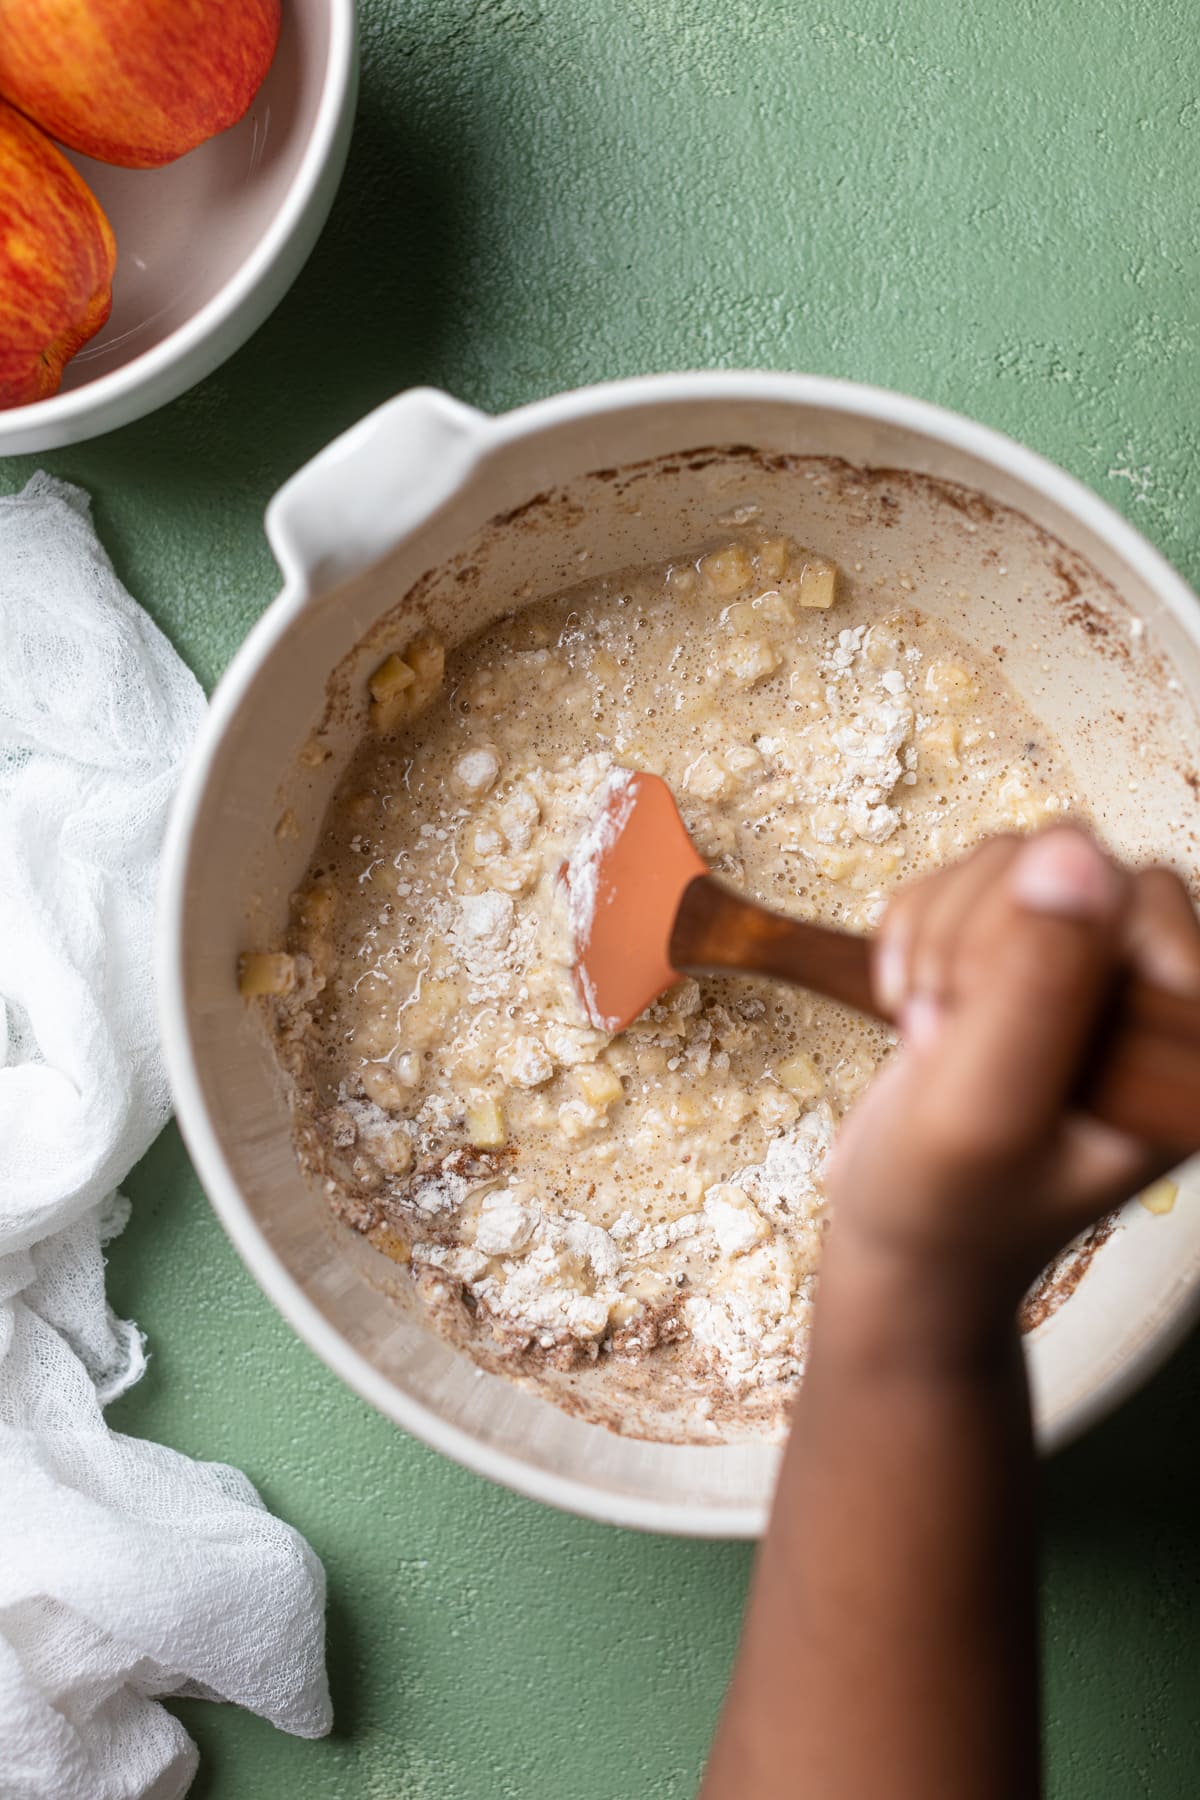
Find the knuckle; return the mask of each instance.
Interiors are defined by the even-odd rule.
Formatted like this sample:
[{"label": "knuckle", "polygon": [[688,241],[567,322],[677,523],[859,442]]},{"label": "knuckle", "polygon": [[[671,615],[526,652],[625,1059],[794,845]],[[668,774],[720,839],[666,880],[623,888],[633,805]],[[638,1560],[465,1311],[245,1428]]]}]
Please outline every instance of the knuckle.
[{"label": "knuckle", "polygon": [[1134,892],[1137,900],[1155,906],[1167,903],[1177,908],[1182,902],[1191,912],[1192,902],[1185,882],[1175,870],[1166,865],[1156,864],[1139,871],[1134,875]]}]

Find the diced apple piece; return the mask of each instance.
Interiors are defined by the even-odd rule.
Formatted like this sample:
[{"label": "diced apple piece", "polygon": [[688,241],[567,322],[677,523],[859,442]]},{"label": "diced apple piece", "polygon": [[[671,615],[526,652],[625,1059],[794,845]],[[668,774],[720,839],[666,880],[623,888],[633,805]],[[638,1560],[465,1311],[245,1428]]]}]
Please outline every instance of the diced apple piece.
[{"label": "diced apple piece", "polygon": [[484,1094],[476,1097],[469,1105],[466,1112],[466,1124],[469,1141],[477,1148],[495,1148],[503,1146],[506,1141],[506,1132],[502,1109],[498,1101],[492,1096]]},{"label": "diced apple piece", "polygon": [[368,689],[371,698],[370,723],[377,732],[386,733],[424,707],[437,692],[443,680],[445,659],[444,645],[432,632],[425,632],[413,639],[403,653],[393,653],[384,660],[369,678]]},{"label": "diced apple piece", "polygon": [[948,767],[957,768],[960,764],[959,750],[960,746],[960,734],[958,726],[951,719],[942,719],[921,732],[917,742],[919,751],[923,754],[944,760]]},{"label": "diced apple piece", "polygon": [[686,768],[682,781],[683,790],[701,800],[713,800],[722,796],[730,786],[729,776],[717,757],[706,750]]},{"label": "diced apple piece", "polygon": [[1162,1178],[1152,1184],[1138,1195],[1139,1202],[1149,1212],[1156,1215],[1165,1215],[1173,1209],[1178,1193],[1178,1183],[1168,1178]]},{"label": "diced apple piece", "polygon": [[362,1085],[369,1099],[377,1106],[386,1111],[401,1111],[409,1101],[411,1090],[386,1061],[370,1062],[361,1071]]},{"label": "diced apple piece", "polygon": [[818,1098],[823,1088],[822,1077],[811,1056],[804,1052],[797,1052],[779,1065],[775,1073],[780,1085],[799,1100]]},{"label": "diced apple piece", "polygon": [[790,604],[784,594],[770,589],[751,604],[757,619],[786,628],[794,626],[795,618]]},{"label": "diced apple piece", "polygon": [[742,545],[733,543],[705,555],[699,562],[699,571],[709,586],[720,596],[729,597],[745,588],[753,577],[753,567],[749,555]]},{"label": "diced apple piece", "polygon": [[405,691],[416,683],[416,673],[400,654],[393,653],[378,667],[369,679],[368,688],[372,699],[381,705],[390,702],[396,695]]},{"label": "diced apple piece", "polygon": [[748,600],[734,602],[722,610],[721,617],[722,623],[735,633],[746,633],[754,631],[757,623],[757,616],[754,604]]},{"label": "diced apple piece", "polygon": [[936,660],[928,665],[924,683],[926,692],[952,711],[963,710],[979,697],[979,687],[971,673],[964,667],[946,660]]},{"label": "diced apple piece", "polygon": [[367,1236],[372,1245],[382,1253],[398,1263],[407,1265],[411,1256],[411,1247],[408,1242],[385,1225],[379,1225],[368,1231]]},{"label": "diced apple piece", "polygon": [[833,605],[836,597],[837,568],[835,564],[825,558],[813,557],[805,563],[801,576],[797,598],[800,605],[806,608],[828,609]]},{"label": "diced apple piece", "polygon": [[782,536],[766,540],[760,545],[756,554],[756,563],[759,576],[764,580],[775,582],[783,577],[788,568],[792,550],[792,546],[788,538]]},{"label": "diced apple piece", "polygon": [[433,634],[427,632],[420,635],[411,642],[404,654],[404,659],[413,671],[425,695],[430,697],[440,686],[444,676],[445,656],[444,644]]},{"label": "diced apple piece", "polygon": [[606,1107],[620,1099],[624,1091],[620,1076],[603,1062],[579,1067],[574,1072],[574,1079],[582,1094],[589,1104],[599,1107]]},{"label": "diced apple piece", "polygon": [[368,688],[371,698],[369,713],[371,728],[380,733],[385,733],[395,728],[411,711],[410,690],[415,687],[417,678],[415,672],[399,654],[393,653],[377,668],[368,681]]},{"label": "diced apple piece", "polygon": [[248,998],[285,996],[294,990],[297,978],[296,965],[293,957],[285,953],[243,953],[238,960],[238,988],[243,997]]}]

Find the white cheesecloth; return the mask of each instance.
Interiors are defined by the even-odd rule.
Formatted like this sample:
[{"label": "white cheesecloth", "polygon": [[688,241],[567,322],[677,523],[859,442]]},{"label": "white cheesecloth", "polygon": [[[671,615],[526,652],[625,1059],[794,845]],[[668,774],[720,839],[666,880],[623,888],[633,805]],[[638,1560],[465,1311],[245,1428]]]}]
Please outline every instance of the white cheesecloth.
[{"label": "white cheesecloth", "polygon": [[303,1538],[267,1513],[244,1475],[108,1429],[101,1409],[141,1375],[146,1357],[137,1326],[116,1319],[105,1301],[102,1244],[123,1227],[129,1206],[115,1190],[167,1120],[169,1103],[154,1013],[152,940],[158,848],[181,761],[205,708],[201,688],[155,625],[121,586],[92,529],[87,495],[38,473],[20,495],[0,499],[0,1795],[5,1800],[172,1800],[186,1792],[196,1768],[196,1746],[155,1696],[178,1693],[238,1702],[299,1736],[321,1736],[332,1721],[323,1663],[324,1571]]}]

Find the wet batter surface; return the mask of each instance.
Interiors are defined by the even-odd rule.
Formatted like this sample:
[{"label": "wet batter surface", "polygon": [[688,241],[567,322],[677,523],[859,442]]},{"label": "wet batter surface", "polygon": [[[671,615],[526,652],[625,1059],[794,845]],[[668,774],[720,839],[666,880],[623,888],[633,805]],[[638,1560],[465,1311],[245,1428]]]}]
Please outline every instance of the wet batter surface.
[{"label": "wet batter surface", "polygon": [[321,1177],[334,1213],[411,1270],[438,1321],[488,1363],[536,1380],[543,1371],[606,1361],[614,1383],[687,1393],[698,1435],[777,1423],[802,1366],[826,1219],[821,1175],[835,1127],[892,1045],[887,1031],[822,1000],[750,979],[685,980],[616,1038],[591,1027],[576,992],[562,871],[613,768],[650,769],[671,785],[696,844],[718,875],[767,904],[862,932],[873,927],[894,887],[998,830],[1029,829],[1079,805],[1071,774],[995,665],[981,666],[908,590],[857,589],[854,575],[787,539],[745,536],[659,568],[616,575],[520,610],[448,653],[430,633],[396,647],[371,676],[371,729],[338,788],[283,946],[243,960],[243,991],[262,996],[291,1095],[300,1159]]}]

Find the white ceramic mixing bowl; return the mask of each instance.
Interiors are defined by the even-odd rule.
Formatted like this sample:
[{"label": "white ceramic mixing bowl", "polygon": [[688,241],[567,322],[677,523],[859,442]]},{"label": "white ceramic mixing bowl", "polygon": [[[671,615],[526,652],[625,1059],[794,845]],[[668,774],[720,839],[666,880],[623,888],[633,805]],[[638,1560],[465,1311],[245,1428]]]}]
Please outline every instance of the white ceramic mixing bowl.
[{"label": "white ceramic mixing bowl", "polygon": [[286,0],[276,55],[255,100],[240,122],[175,162],[154,170],[121,169],[69,154],[105,208],[116,235],[118,254],[112,314],[102,331],[68,363],[57,395],[23,407],[0,409],[0,456],[42,451],[107,433],[165,404],[214,370],[258,328],[295,280],[327,217],[346,160],[358,83],[355,0]]},{"label": "white ceramic mixing bowl", "polygon": [[[1002,654],[1007,676],[1059,739],[1101,826],[1120,851],[1137,856],[1169,849],[1195,867],[1200,726],[1200,613],[1195,596],[1138,533],[1068,476],[1014,443],[963,419],[898,395],[839,382],[774,374],[695,374],[636,380],[559,396],[493,420],[428,390],[399,396],[331,445],[275,497],[267,524],[285,584],[221,682],[178,798],[165,857],[160,974],[165,1045],[182,1128],[209,1196],[254,1274],[295,1328],[352,1387],[402,1425],[472,1468],[544,1500],[620,1524],[702,1535],[755,1535],[763,1525],[778,1452],[761,1441],[705,1446],[669,1444],[607,1431],[476,1365],[429,1330],[422,1308],[394,1267],[339,1226],[299,1173],[272,1057],[234,982],[238,951],[277,942],[333,787],[365,720],[365,675],[382,648],[430,621],[452,642],[531,595],[552,593],[589,574],[661,559],[709,540],[752,507],[765,529],[786,529],[870,582],[949,620],[982,655]],[[1068,1300],[1028,1339],[1039,1438],[1061,1444],[1113,1405],[1163,1359],[1194,1317],[1200,1292],[1200,1198],[1189,1175],[1174,1211],[1156,1217],[1133,1203]],[[331,753],[317,769],[297,757],[314,731]],[[653,1430],[651,1415],[629,1415],[629,1429]]]}]

